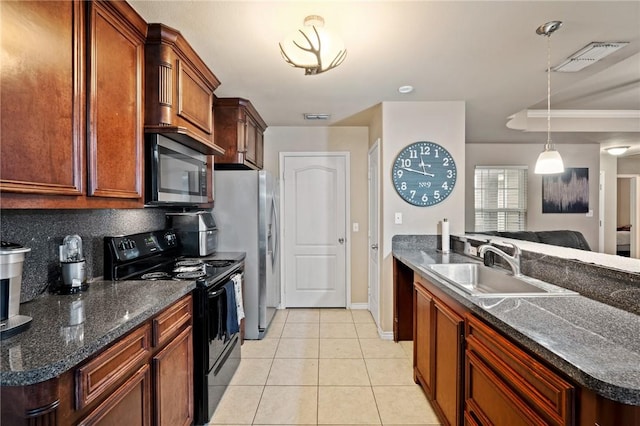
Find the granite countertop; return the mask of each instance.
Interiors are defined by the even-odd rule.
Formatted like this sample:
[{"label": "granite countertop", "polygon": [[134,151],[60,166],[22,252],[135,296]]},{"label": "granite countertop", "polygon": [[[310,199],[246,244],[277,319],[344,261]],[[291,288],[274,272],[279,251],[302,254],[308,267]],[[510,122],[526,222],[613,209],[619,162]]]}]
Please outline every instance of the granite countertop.
[{"label": "granite countertop", "polygon": [[[72,295],[45,294],[29,302],[20,305],[20,314],[34,318],[28,329],[0,342],[0,384],[6,386],[30,385],[54,378],[85,360],[195,289],[195,281],[177,281],[173,280],[141,281],[97,281],[90,283],[87,291]],[[243,260],[246,254],[239,252],[220,252],[205,258],[211,259]]]},{"label": "granite countertop", "polygon": [[582,296],[511,297],[507,298],[485,298],[473,297],[455,288],[429,270],[426,265],[436,263],[465,263],[474,262],[469,257],[453,253],[445,255],[433,248],[410,248],[393,246],[393,256],[427,279],[463,305],[530,351],[536,354],[581,385],[611,400],[632,405],[640,405],[640,316]]}]

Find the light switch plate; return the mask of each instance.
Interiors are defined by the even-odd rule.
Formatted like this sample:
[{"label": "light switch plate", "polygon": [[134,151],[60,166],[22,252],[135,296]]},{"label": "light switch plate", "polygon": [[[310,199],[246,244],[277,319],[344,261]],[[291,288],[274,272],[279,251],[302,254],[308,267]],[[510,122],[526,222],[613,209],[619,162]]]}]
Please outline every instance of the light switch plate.
[{"label": "light switch plate", "polygon": [[359,223],[355,222],[352,224],[352,228],[353,232],[359,232]]},{"label": "light switch plate", "polygon": [[402,213],[400,212],[396,212],[395,215],[395,224],[402,224]]}]

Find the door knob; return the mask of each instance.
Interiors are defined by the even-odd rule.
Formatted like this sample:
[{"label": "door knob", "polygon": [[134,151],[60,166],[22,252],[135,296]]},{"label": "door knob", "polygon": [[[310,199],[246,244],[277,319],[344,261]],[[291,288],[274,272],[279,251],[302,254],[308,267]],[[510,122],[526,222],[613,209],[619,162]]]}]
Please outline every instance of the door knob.
[{"label": "door knob", "polygon": [[338,241],[340,244],[344,244],[345,240],[344,238],[339,238]]},{"label": "door knob", "polygon": [[377,244],[372,244],[371,247],[371,249],[376,250],[378,250],[378,244],[376,243]]}]

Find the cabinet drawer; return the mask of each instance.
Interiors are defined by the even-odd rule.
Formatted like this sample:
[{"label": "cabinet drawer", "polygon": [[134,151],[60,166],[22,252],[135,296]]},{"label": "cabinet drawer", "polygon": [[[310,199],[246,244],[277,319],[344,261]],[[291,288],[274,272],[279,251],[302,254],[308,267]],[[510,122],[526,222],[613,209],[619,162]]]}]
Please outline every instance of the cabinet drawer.
[{"label": "cabinet drawer", "polygon": [[120,382],[143,360],[147,357],[150,351],[150,326],[146,324],[132,332],[76,370],[76,409],[81,409],[99,398],[114,385]]},{"label": "cabinet drawer", "polygon": [[466,315],[467,352],[468,358],[480,360],[492,374],[511,392],[524,402],[549,424],[567,425],[572,423],[573,415],[573,386],[544,365],[483,323],[472,315]]},{"label": "cabinet drawer", "polygon": [[190,324],[192,316],[192,297],[189,295],[176,303],[153,319],[152,323],[153,329],[153,346],[157,347],[162,345],[173,337],[182,329],[185,324]]}]

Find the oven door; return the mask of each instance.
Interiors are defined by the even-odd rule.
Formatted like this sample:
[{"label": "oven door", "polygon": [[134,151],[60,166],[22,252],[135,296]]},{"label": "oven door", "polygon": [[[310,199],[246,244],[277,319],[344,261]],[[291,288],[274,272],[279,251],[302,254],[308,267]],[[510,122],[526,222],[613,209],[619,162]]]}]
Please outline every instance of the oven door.
[{"label": "oven door", "polygon": [[207,193],[208,188],[207,169],[207,156],[179,143],[159,134],[149,134],[147,138],[147,204],[186,204],[190,205],[208,202]]}]

